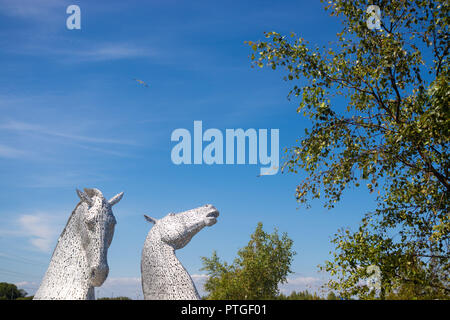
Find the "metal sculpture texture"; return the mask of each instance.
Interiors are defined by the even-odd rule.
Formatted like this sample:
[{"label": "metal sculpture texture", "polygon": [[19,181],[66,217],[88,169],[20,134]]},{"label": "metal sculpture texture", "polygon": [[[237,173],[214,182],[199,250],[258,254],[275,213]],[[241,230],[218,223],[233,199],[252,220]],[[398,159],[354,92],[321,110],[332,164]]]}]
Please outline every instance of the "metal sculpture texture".
[{"label": "metal sculpture texture", "polygon": [[84,189],[85,193],[77,189],[77,193],[81,200],[76,206],[59,238],[48,268],[39,288],[34,296],[34,299],[54,300],[91,300],[95,299],[94,287],[101,286],[107,278],[109,271],[107,260],[107,252],[113,237],[116,221],[111,208],[122,199],[123,192],[118,194],[109,200],[106,200],[98,189]]},{"label": "metal sculpture texture", "polygon": [[176,214],[171,213],[159,220],[145,216],[148,221],[154,224],[147,236],[142,253],[141,268],[143,293],[146,300],[196,300],[200,298],[192,279],[175,255],[175,250],[185,247],[196,234],[206,226],[211,226],[215,224],[219,215],[218,209],[211,205],[205,205],[205,206]]}]

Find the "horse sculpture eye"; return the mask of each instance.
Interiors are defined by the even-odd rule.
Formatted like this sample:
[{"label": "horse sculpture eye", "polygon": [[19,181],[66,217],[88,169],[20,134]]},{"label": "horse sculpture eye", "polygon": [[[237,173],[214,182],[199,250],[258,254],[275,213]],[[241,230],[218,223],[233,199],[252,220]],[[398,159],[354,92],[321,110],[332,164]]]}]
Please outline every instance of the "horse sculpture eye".
[{"label": "horse sculpture eye", "polygon": [[86,220],[85,223],[88,229],[92,231],[95,230],[95,220],[89,219],[91,220]]}]

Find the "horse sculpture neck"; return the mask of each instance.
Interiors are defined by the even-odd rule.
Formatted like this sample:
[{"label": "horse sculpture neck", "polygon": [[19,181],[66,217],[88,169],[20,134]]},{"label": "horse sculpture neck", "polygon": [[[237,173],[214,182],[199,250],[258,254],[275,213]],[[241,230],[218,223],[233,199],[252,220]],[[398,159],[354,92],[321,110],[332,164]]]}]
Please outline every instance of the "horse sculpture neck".
[{"label": "horse sculpture neck", "polygon": [[83,208],[83,203],[80,202],[75,209],[59,239],[53,254],[50,264],[39,289],[34,296],[35,299],[61,299],[88,300],[95,299],[94,289],[89,283],[89,279],[88,264],[86,256],[83,252],[81,238],[77,229],[81,213],[86,208]]},{"label": "horse sculpture neck", "polygon": [[175,254],[175,250],[183,248],[196,234],[206,226],[210,226],[216,223],[219,213],[216,208],[210,205],[205,206],[176,214],[171,213],[159,220],[145,216],[147,220],[155,224],[149,232],[146,239],[143,250],[141,263],[142,285],[145,300],[196,300],[200,298],[192,279],[186,270],[177,258]]},{"label": "horse sculpture neck", "polygon": [[146,299],[165,300],[198,300],[200,297],[190,276],[178,259],[175,254],[175,249],[160,239],[156,232],[150,232],[148,236],[143,250],[143,254],[146,258],[144,264],[143,270],[148,276],[143,284],[144,295]]}]

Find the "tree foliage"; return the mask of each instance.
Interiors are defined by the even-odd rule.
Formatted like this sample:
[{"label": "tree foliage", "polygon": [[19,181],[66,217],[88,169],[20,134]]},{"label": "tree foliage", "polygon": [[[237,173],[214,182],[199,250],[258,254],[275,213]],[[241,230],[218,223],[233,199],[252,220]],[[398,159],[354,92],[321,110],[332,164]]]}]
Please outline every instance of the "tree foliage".
[{"label": "tree foliage", "polygon": [[16,299],[25,297],[27,293],[22,289],[18,289],[16,285],[10,283],[4,282],[0,282],[0,300],[16,300]]},{"label": "tree foliage", "polygon": [[[337,42],[329,47],[311,47],[308,42],[292,33],[289,38],[273,31],[265,33],[266,41],[248,42],[254,52],[251,57],[255,65],[262,67],[266,65],[274,69],[281,67],[286,70],[285,80],[295,82],[288,98],[300,97],[298,112],[311,119],[312,125],[298,145],[288,149],[283,169],[295,173],[301,169],[308,175],[297,187],[296,196],[299,203],[309,206],[311,199],[325,199],[325,206],[331,208],[340,200],[345,190],[363,185],[377,197],[377,210],[365,214],[358,231],[342,230],[336,234],[333,241],[336,246],[333,261],[327,261],[323,268],[335,277],[328,285],[345,297],[358,296],[362,298],[386,297],[407,288],[416,292],[416,297],[450,297],[449,271],[450,191],[449,155],[450,100],[448,57],[449,45],[449,2],[444,0],[383,0],[370,2],[360,1],[331,0],[325,8],[342,22],[343,28],[337,35]],[[382,287],[380,292],[372,291],[361,282],[368,276],[365,270],[370,265],[380,266],[382,275]],[[379,5],[381,12],[381,30],[370,30],[367,26],[369,4]]]},{"label": "tree foliage", "polygon": [[339,299],[333,291],[330,291],[327,296],[326,300],[339,300]]},{"label": "tree foliage", "polygon": [[206,270],[209,277],[204,286],[208,294],[205,299],[275,299],[279,292],[278,288],[278,284],[286,282],[292,260],[295,253],[292,249],[293,242],[284,232],[280,238],[276,229],[271,235],[262,230],[263,224],[258,222],[257,227],[250,240],[246,246],[238,251],[238,256],[231,265],[226,262],[221,262],[215,251],[213,253],[211,258],[202,257],[203,262],[203,266],[202,270]]},{"label": "tree foliage", "polygon": [[[283,300],[325,300],[319,296],[315,293],[311,293],[307,290],[304,291],[300,291],[298,292],[294,291],[289,294],[290,295],[279,294],[278,299]],[[334,300],[336,299],[331,299]]]}]

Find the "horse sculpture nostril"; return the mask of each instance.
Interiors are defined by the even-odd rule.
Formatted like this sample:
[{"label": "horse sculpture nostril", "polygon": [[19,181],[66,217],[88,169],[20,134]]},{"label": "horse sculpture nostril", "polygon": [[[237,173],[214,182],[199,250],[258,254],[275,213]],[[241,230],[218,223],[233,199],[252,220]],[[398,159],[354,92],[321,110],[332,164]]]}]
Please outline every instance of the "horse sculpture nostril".
[{"label": "horse sculpture nostril", "polygon": [[91,285],[96,286],[101,286],[106,279],[108,275],[109,271],[109,267],[107,266],[98,266],[100,267],[95,267],[91,268],[90,276],[91,280]]},{"label": "horse sculpture nostril", "polygon": [[217,218],[219,216],[219,212],[216,210],[213,211],[208,213],[206,216],[207,217]]}]

